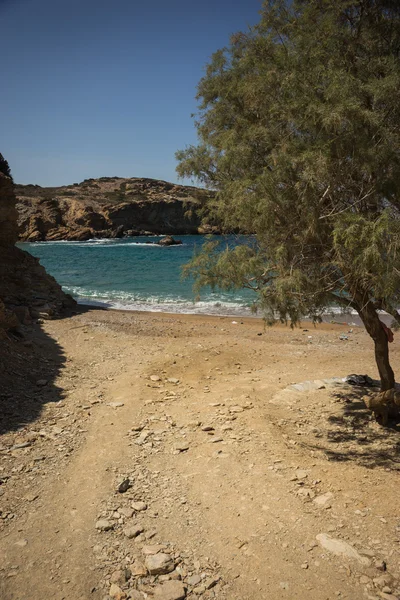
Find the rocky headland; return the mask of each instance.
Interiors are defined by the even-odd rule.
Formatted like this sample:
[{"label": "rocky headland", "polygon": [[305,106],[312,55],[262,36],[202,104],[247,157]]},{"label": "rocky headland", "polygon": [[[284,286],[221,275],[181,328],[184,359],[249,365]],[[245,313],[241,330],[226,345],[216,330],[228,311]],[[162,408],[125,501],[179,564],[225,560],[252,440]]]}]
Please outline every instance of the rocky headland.
[{"label": "rocky headland", "polygon": [[117,238],[127,236],[159,234],[168,235],[175,235],[217,232],[217,228],[203,223],[200,209],[212,198],[212,193],[205,190],[147,178],[102,177],[98,179],[88,179],[82,182],[66,186],[45,188],[35,185],[16,185],[18,220],[18,236],[20,241],[30,241],[71,240],[82,241],[93,238]]}]

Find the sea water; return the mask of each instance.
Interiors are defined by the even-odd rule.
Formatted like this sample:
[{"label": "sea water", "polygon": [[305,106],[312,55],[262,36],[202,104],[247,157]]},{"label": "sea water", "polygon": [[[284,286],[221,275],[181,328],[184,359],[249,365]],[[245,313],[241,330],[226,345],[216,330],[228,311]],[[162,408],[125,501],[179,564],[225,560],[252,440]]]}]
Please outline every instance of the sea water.
[{"label": "sea water", "polygon": [[[230,315],[251,315],[251,304],[256,300],[254,293],[247,290],[228,292],[206,288],[200,294],[200,299],[196,300],[191,279],[182,279],[182,266],[190,261],[194,253],[205,242],[205,236],[179,236],[183,243],[175,246],[165,247],[147,243],[159,241],[160,237],[138,237],[112,240],[106,239],[96,239],[83,242],[64,242],[20,243],[19,247],[37,257],[49,273],[54,276],[66,292],[70,294],[80,303],[106,306],[110,308],[170,312]],[[213,236],[224,245],[237,243],[237,239],[232,236]]]}]

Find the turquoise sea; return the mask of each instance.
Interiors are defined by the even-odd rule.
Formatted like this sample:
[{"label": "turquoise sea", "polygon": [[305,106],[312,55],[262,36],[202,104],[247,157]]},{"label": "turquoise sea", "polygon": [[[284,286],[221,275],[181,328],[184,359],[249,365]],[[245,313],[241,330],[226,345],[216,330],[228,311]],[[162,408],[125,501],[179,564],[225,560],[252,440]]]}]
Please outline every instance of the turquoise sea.
[{"label": "turquoise sea", "polygon": [[[209,289],[202,290],[200,301],[194,303],[193,281],[181,279],[181,267],[190,260],[196,248],[202,245],[206,237],[198,236],[178,236],[184,244],[178,246],[164,247],[146,243],[150,241],[158,241],[160,237],[139,237],[113,240],[105,239],[96,239],[83,242],[47,242],[18,244],[21,248],[38,257],[45,268],[79,303],[105,305],[111,308],[168,312],[233,315],[251,315],[250,307],[255,297],[250,291],[245,290],[229,293],[217,290],[213,292]],[[223,238],[215,236],[230,244],[235,243],[235,238],[227,236]]]}]

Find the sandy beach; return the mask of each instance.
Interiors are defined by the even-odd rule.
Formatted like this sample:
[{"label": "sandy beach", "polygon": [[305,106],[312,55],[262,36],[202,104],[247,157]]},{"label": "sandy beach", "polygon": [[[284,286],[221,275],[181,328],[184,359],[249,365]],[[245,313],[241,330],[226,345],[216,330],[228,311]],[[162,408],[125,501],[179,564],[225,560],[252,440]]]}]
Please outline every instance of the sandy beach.
[{"label": "sandy beach", "polygon": [[[25,340],[9,340],[2,352],[13,351],[17,359],[6,372],[1,392],[3,409],[0,478],[0,596],[2,600],[80,600],[118,598],[176,600],[180,598],[242,600],[288,599],[311,600],[398,598],[399,591],[399,430],[383,430],[360,401],[365,391],[325,381],[357,372],[377,378],[372,341],[362,328],[324,323],[316,327],[309,323],[293,330],[282,325],[266,329],[261,319],[95,310],[83,307],[79,313],[63,320],[47,320],[27,331]],[[395,372],[399,362],[397,335],[390,354]],[[127,490],[118,492],[119,485],[128,479]],[[290,386],[309,381],[298,389]]]}]

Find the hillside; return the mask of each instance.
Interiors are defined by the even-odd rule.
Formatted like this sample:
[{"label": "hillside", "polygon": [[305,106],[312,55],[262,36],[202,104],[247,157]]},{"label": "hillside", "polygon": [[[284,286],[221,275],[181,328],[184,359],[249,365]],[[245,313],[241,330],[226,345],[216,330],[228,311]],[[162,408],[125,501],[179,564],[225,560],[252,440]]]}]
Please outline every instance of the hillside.
[{"label": "hillside", "polygon": [[158,180],[143,178],[102,177],[98,179],[92,179],[66,186],[45,188],[35,185],[16,185],[18,220],[18,233],[20,241],[71,240],[84,240],[96,237],[116,237],[152,234],[188,234],[201,233],[210,230],[202,226],[201,218],[196,211],[212,196],[210,192],[190,186],[184,186]]}]

